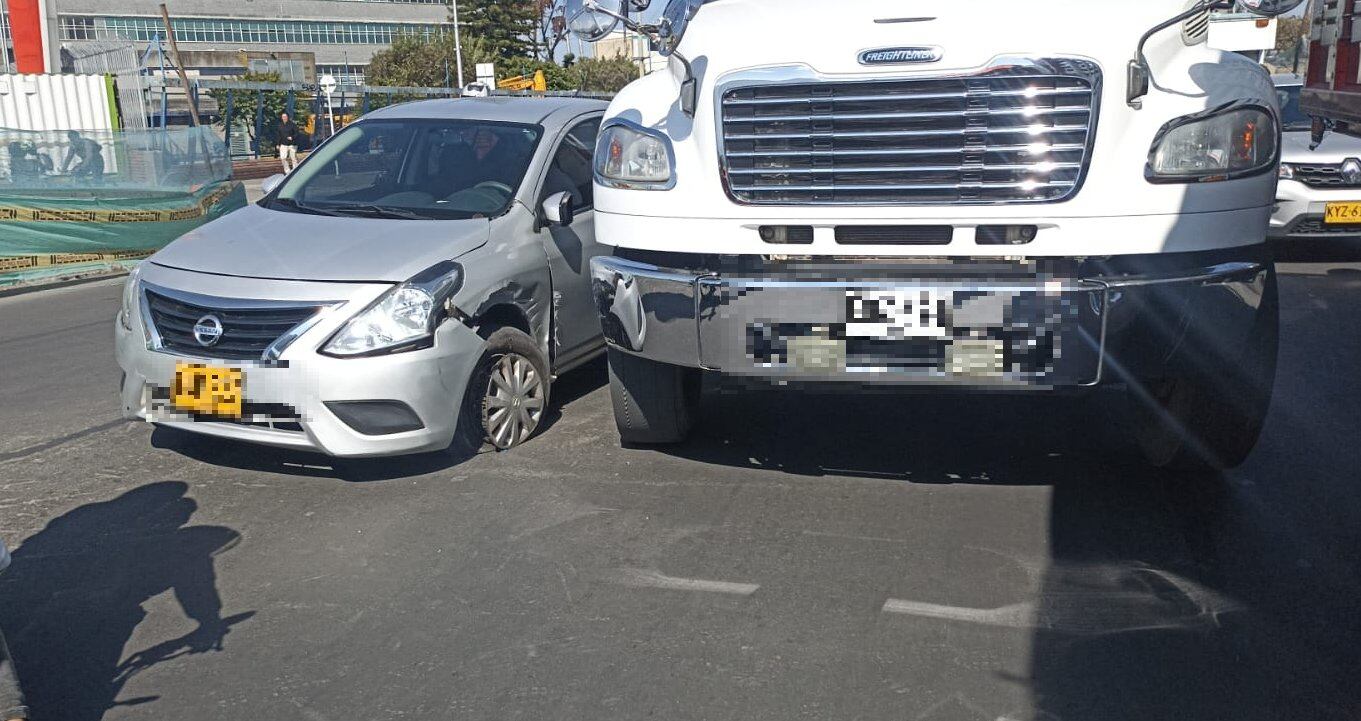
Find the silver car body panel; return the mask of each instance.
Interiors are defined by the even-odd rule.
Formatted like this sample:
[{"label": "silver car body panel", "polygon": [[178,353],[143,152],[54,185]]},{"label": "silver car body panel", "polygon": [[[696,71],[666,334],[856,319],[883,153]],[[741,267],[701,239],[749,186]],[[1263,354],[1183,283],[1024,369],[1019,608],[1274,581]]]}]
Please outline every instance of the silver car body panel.
[{"label": "silver car body panel", "polygon": [[[604,102],[573,99],[483,99],[411,103],[370,113],[373,118],[466,118],[542,124],[545,132],[510,209],[496,219],[420,221],[310,215],[252,206],[204,226],[172,244],[144,263],[139,282],[229,307],[255,302],[326,306],[319,316],[298,327],[282,348],[257,361],[213,359],[211,347],[199,355],[159,348],[145,312],[135,313],[128,329],[115,321],[116,355],[125,375],[121,390],[123,414],[218,437],[350,457],[431,451],[447,447],[454,437],[467,384],[485,347],[483,326],[490,321],[523,323],[558,371],[577,364],[604,349],[590,291],[590,259],[597,254],[588,208],[569,227],[539,228],[537,207],[557,144],[575,124],[603,114]],[[464,284],[451,300],[458,311],[438,328],[431,348],[360,358],[335,358],[318,352],[338,329],[395,285],[444,260],[457,260],[464,269]],[[242,369],[245,402],[270,411],[248,414],[240,423],[194,420],[168,409],[168,390],[178,365],[187,361]],[[395,400],[410,406],[425,427],[417,430],[376,436],[355,432],[326,407],[326,401]],[[552,262],[574,253],[577,263]]]}]

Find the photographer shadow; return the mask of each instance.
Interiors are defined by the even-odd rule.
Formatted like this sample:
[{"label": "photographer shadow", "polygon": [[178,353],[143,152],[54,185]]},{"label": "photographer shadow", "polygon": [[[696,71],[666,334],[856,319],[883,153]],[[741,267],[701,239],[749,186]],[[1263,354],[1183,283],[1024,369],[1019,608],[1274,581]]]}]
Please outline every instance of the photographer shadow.
[{"label": "photographer shadow", "polygon": [[[229,629],[254,615],[252,611],[224,618],[216,583],[214,557],[238,544],[240,535],[226,527],[188,525],[198,505],[185,495],[189,487],[183,482],[159,482],[138,487],[111,500],[85,504],[53,520],[14,550],[12,567],[0,578],[0,626],[5,630],[34,718],[95,721],[111,708],[154,702],[158,696],[118,699],[125,685],[142,671],[182,656],[221,650]],[[187,617],[198,625],[193,631],[124,656],[124,649],[147,614],[142,604],[169,590]]]}]

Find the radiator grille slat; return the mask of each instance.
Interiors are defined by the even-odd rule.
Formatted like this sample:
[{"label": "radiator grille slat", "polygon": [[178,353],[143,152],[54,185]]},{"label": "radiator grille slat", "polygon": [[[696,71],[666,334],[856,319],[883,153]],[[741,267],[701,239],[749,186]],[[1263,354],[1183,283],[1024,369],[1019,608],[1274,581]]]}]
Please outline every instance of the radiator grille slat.
[{"label": "radiator grille slat", "polygon": [[[290,330],[312,318],[323,307],[314,305],[253,308],[222,308],[188,303],[147,289],[145,294],[150,316],[163,346],[168,349],[193,355],[236,360],[259,360],[273,343]],[[195,322],[207,315],[213,315],[221,322],[223,330],[221,340],[212,346],[203,346],[195,339],[193,328]]]},{"label": "radiator grille slat", "polygon": [[738,202],[756,204],[938,204],[1065,201],[1078,191],[1091,150],[1098,92],[1097,75],[1086,68],[1082,74],[1018,72],[972,77],[752,85],[729,88],[721,97],[724,179],[727,191]]},{"label": "radiator grille slat", "polygon": [[1312,164],[1310,165],[1294,165],[1294,179],[1308,186],[1318,188],[1361,188],[1361,180],[1355,181],[1349,181],[1342,172],[1342,164]]}]

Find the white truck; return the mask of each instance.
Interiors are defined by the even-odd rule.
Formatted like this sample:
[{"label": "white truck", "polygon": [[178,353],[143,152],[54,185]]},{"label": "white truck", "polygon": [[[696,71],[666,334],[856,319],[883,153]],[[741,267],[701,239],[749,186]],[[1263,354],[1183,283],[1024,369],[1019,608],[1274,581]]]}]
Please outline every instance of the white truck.
[{"label": "white truck", "polygon": [[[651,38],[670,66],[633,83],[616,96],[605,115],[595,155],[596,237],[613,252],[592,260],[593,286],[609,349],[610,384],[621,441],[631,445],[682,441],[696,421],[701,373],[795,386],[849,384],[867,391],[899,386],[1056,391],[1114,385],[1128,390],[1134,432],[1149,461],[1159,466],[1230,467],[1241,463],[1257,440],[1273,387],[1278,337],[1277,287],[1265,237],[1275,193],[1280,152],[1279,110],[1271,79],[1259,65],[1206,45],[1210,13],[1230,5],[1209,0],[919,0],[672,0],[654,22],[645,0],[568,0],[567,21],[579,37],[600,38],[622,23]],[[1238,4],[1265,17],[1288,12],[1302,0],[1244,0]]]}]

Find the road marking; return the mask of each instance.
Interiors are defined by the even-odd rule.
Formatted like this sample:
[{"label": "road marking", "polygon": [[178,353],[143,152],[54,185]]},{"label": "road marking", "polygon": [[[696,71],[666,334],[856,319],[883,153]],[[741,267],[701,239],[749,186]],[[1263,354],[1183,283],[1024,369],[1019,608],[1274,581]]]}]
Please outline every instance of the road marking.
[{"label": "road marking", "polygon": [[631,568],[625,568],[612,573],[609,578],[611,582],[633,587],[647,587],[668,590],[693,591],[748,596],[754,593],[760,588],[759,584],[754,584],[698,579],[669,576],[654,570]]},{"label": "road marking", "polygon": [[988,625],[1027,628],[1035,626],[1035,603],[1025,602],[994,608],[973,608],[920,602],[890,598],[885,601],[881,612],[902,614],[930,618],[969,622]]}]

